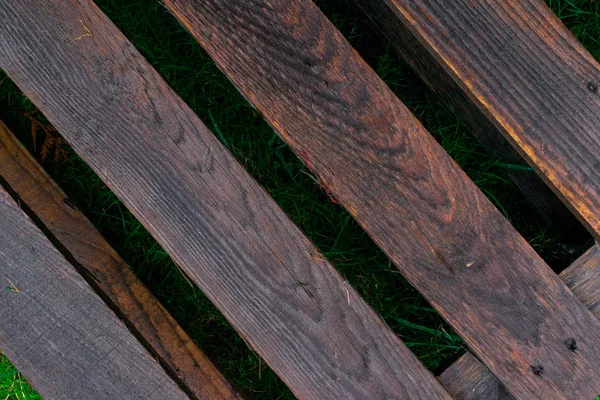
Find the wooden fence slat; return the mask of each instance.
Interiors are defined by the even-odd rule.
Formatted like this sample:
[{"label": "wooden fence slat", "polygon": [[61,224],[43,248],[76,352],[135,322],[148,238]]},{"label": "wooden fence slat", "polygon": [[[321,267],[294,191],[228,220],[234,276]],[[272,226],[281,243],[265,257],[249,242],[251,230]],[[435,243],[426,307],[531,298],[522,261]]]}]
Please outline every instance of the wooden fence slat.
[{"label": "wooden fence slat", "polygon": [[[480,362],[472,354],[467,353],[443,372],[440,378],[443,385],[454,398],[464,400],[510,400],[515,399],[506,390],[500,381]],[[595,245],[577,260],[567,269],[560,274],[561,278],[573,292],[596,317],[600,320],[600,247]],[[565,342],[573,351],[577,351],[578,346],[576,341]]]},{"label": "wooden fence slat", "polygon": [[187,397],[106,305],[93,291],[76,271],[24,214],[10,196],[0,188],[0,299],[0,349],[29,380],[45,399],[101,400],[128,399],[187,399]]},{"label": "wooden fence slat", "polygon": [[[393,13],[385,0],[353,0],[363,11],[380,31],[387,37],[409,65],[418,73],[429,88],[442,98],[460,118],[468,130],[484,147],[492,156],[501,157],[504,162],[517,165],[523,165],[523,159],[505,138],[483,111],[478,108],[456,82],[452,78],[450,72],[440,67],[438,59],[425,48],[406,25]],[[556,231],[565,235],[570,233],[579,223],[571,212],[535,172],[518,169],[506,169],[507,174],[535,207],[534,208],[552,227]]]},{"label": "wooden fence slat", "polygon": [[7,0],[0,3],[0,20],[9,22],[0,26],[0,65],[143,224],[188,275],[207,295],[251,346],[255,349],[301,399],[369,399],[376,398],[449,399],[437,380],[334,269],[265,192],[234,159],[194,114],[177,96],[91,0],[46,0],[31,2]]},{"label": "wooden fence slat", "polygon": [[18,141],[0,120],[0,176],[10,187],[60,245],[79,266],[79,272],[88,277],[88,281],[126,324],[162,363],[194,399],[240,399],[230,385],[203,353],[147,288],[137,279],[134,273],[81,212],[69,205],[66,195]]},{"label": "wooden fence slat", "polygon": [[491,373],[489,369],[470,353],[466,353],[461,358],[446,369],[440,377],[441,382],[454,399],[467,400],[514,400],[514,398],[505,388],[498,378]]},{"label": "wooden fence slat", "polygon": [[578,259],[573,265],[561,273],[560,275],[563,280],[574,293],[599,320],[600,318],[600,247],[596,245]]},{"label": "wooden fence slat", "polygon": [[[597,128],[600,123],[600,66],[545,4],[542,0],[505,1],[501,0],[467,1],[423,0],[354,0],[371,15],[430,85],[457,88],[454,92],[467,97],[506,138],[595,236],[600,239],[600,135]],[[399,41],[408,39],[413,49],[408,49]]]},{"label": "wooden fence slat", "polygon": [[[165,5],[201,44],[236,86],[306,163],[327,190],[348,209],[415,287],[419,289],[511,392],[523,398],[574,396],[588,398],[600,392],[600,324],[497,210],[356,52],[310,0],[275,2],[264,0],[204,0],[201,5],[194,0],[164,0]],[[572,337],[581,342],[579,352],[572,352],[563,343]]]}]

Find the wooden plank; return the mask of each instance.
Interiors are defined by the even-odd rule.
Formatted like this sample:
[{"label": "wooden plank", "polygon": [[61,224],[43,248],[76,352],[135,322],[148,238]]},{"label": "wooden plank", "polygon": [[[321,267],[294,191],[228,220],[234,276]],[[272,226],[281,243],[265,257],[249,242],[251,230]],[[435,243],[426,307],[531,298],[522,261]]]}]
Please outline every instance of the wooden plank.
[{"label": "wooden plank", "polygon": [[510,400],[515,398],[505,389],[503,384],[491,373],[489,369],[470,353],[466,353],[457,361],[447,368],[440,377],[441,382],[454,399],[467,400]]},{"label": "wooden plank", "polygon": [[[575,396],[590,398],[600,391],[600,324],[467,177],[418,121],[356,53],[343,37],[309,0],[270,2],[266,0],[204,0],[201,8],[194,0],[165,0],[166,6],[198,40],[232,81],[306,163],[329,192],[348,209],[409,280],[414,284],[512,393],[524,398]],[[571,337],[581,342],[580,351],[571,353],[562,343]],[[542,367],[544,373],[533,373]]]},{"label": "wooden plank", "polygon": [[170,373],[184,390],[195,399],[240,399],[231,386],[197,346],[153,295],[137,278],[129,267],[81,212],[71,206],[66,195],[18,141],[0,120],[0,178],[17,194],[22,206],[26,205],[28,214],[43,230],[93,287],[142,342]]},{"label": "wooden plank", "polygon": [[583,255],[571,266],[560,274],[561,277],[573,292],[599,320],[600,318],[600,247],[596,245]]},{"label": "wooden plank", "polygon": [[[354,0],[374,24],[390,41],[407,62],[421,77],[428,87],[442,98],[459,117],[469,131],[493,157],[501,157],[504,162],[517,165],[524,165],[523,159],[483,111],[478,108],[461,88],[452,78],[450,72],[441,67],[436,57],[427,50],[412,33],[390,9],[387,2],[382,0]],[[531,202],[538,214],[544,218],[554,230],[565,235],[569,233],[580,224],[571,212],[535,172],[516,169],[507,169],[507,174]]]},{"label": "wooden plank", "polygon": [[[442,373],[440,379],[445,388],[455,399],[470,400],[508,400],[515,399],[506,390],[500,381],[475,357],[471,354],[467,353]],[[574,293],[599,320],[600,318],[600,247],[595,245],[577,260],[567,269],[561,273],[560,277]],[[572,351],[578,351],[578,345],[576,341],[565,341],[565,345]]]},{"label": "wooden plank", "polygon": [[0,188],[0,279],[2,287],[0,294],[0,349],[29,380],[39,393],[46,399],[78,399],[184,399],[188,398],[97,295],[93,291],[76,271],[27,217],[5,191]]},{"label": "wooden plank", "polygon": [[401,50],[411,60],[414,67],[434,86],[449,78],[453,82],[448,84],[467,97],[492,124],[503,134],[555,192],[573,211],[596,238],[600,238],[600,136],[597,127],[600,122],[600,66],[544,3],[540,0],[511,1],[485,0],[474,3],[468,0],[449,1],[439,0],[354,0],[376,18],[382,15],[388,16],[377,21],[390,36],[398,48],[404,48],[400,41],[412,35],[411,45],[418,50]]},{"label": "wooden plank", "polygon": [[0,3],[0,19],[11,22],[0,26],[0,65],[136,216],[186,273],[210,298],[253,349],[257,351],[301,399],[370,399],[375,398],[444,399],[449,398],[433,375],[424,368],[400,340],[334,269],[265,192],[234,159],[186,105],[175,94],[91,0],[47,0],[32,2],[9,0]]}]

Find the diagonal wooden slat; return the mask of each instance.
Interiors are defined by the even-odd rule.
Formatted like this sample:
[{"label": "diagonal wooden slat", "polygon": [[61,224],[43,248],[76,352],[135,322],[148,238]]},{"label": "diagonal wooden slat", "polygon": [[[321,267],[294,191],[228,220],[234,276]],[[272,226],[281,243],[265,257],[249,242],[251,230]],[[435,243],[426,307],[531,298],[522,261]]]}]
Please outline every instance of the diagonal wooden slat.
[{"label": "diagonal wooden slat", "polygon": [[600,134],[597,128],[600,123],[600,66],[545,4],[542,0],[505,1],[501,0],[455,0],[354,0],[369,14],[431,86],[453,91],[459,109],[462,95],[474,103],[479,111],[515,148],[578,217],[596,238],[600,238]]},{"label": "diagonal wooden slat", "polygon": [[442,383],[454,399],[467,400],[513,400],[515,399],[505,388],[501,381],[496,378],[485,365],[480,362],[477,358],[470,353],[466,353],[458,360],[445,370],[439,378]]},{"label": "diagonal wooden slat", "polygon": [[[373,23],[390,41],[407,62],[421,77],[425,83],[449,105],[452,111],[458,115],[468,130],[492,156],[501,157],[504,162],[517,165],[523,165],[523,159],[511,145],[485,113],[474,104],[456,82],[450,77],[450,72],[441,67],[437,58],[424,47],[410,30],[390,9],[391,2],[383,0],[352,0],[360,7]],[[571,212],[535,172],[511,168],[506,170],[507,174],[531,202],[535,206],[535,210],[551,225],[554,231],[567,235],[579,224]]]},{"label": "diagonal wooden slat", "polygon": [[184,331],[151,293],[137,278],[128,266],[80,211],[71,206],[65,194],[13,135],[0,120],[0,182],[4,181],[18,197],[22,207],[26,205],[31,218],[35,218],[43,226],[42,231],[53,238],[56,245],[79,270],[92,286],[145,345],[149,350],[176,379],[180,386],[195,399],[240,399],[231,386]]},{"label": "diagonal wooden slat", "polygon": [[[600,324],[466,176],[381,80],[354,51],[344,38],[310,1],[220,0],[165,0],[166,6],[200,43],[244,95],[306,163],[329,192],[347,208],[402,272],[456,330],[476,354],[502,381],[510,392],[522,398],[559,398],[567,396],[591,397],[600,391]],[[570,351],[563,343],[572,337],[581,343],[578,353]]]},{"label": "diagonal wooden slat", "polygon": [[0,349],[28,379],[40,394],[47,400],[156,399],[184,399],[188,398],[91,288],[42,233],[26,216],[4,189],[0,188],[0,315]]},{"label": "diagonal wooden slat", "polygon": [[[506,390],[500,381],[480,362],[472,354],[467,353],[445,371],[440,377],[442,384],[455,399],[468,400],[508,400],[515,399]],[[567,269],[561,273],[560,277],[595,316],[600,320],[600,247],[595,245],[577,260]],[[569,341],[565,343],[573,351],[577,351],[578,345],[576,341]]]},{"label": "diagonal wooden slat", "polygon": [[210,298],[242,336],[266,361],[301,399],[370,399],[374,398],[449,399],[437,380],[334,269],[265,192],[234,159],[186,105],[175,94],[91,0],[44,0],[32,2],[7,0],[0,2],[0,19],[8,23],[0,25],[0,66],[17,84],[144,225],[186,273]]},{"label": "diagonal wooden slat", "polygon": [[567,269],[560,274],[561,278],[575,294],[598,319],[600,319],[600,246],[595,245]]}]

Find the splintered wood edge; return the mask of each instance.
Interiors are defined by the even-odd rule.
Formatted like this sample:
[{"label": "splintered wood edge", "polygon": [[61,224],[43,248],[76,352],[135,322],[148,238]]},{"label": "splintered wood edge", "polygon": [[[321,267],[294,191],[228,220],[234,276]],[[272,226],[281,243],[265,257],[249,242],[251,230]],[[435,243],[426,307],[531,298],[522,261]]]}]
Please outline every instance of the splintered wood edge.
[{"label": "splintered wood edge", "polygon": [[46,235],[59,242],[62,251],[98,293],[124,321],[128,327],[169,372],[174,379],[191,395],[198,398],[222,399],[227,400],[240,398],[228,382],[156,298],[136,276],[130,268],[82,213],[69,200],[65,194],[10,131],[0,120],[0,176],[16,194],[24,207]]},{"label": "splintered wood edge", "polygon": [[[452,396],[465,400],[511,400],[515,398],[508,392],[500,381],[492,374],[490,370],[471,353],[466,353],[442,373],[440,377],[441,383]],[[600,319],[600,247],[596,244],[580,257],[568,268],[560,274],[561,278],[578,298],[591,311],[593,315]],[[577,343],[574,341],[566,344],[576,351]]]}]

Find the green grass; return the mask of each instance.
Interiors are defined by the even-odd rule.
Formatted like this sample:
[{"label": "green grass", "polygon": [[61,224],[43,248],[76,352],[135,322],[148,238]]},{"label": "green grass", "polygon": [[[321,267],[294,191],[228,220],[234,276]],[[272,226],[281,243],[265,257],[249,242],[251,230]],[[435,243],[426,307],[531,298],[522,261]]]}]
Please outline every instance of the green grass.
[{"label": "green grass", "polygon": [[[169,83],[308,236],[314,242],[425,364],[431,370],[439,372],[462,353],[462,342],[418,293],[412,288],[343,208],[333,203],[309,175],[303,165],[229,82],[196,43],[156,1],[98,0],[101,7]],[[226,376],[251,399],[292,399],[292,395],[273,372],[251,351],[200,291],[191,287],[168,256],[113,194],[77,155],[70,153],[68,160],[55,163],[50,156],[43,164],[51,175],[95,225]],[[366,22],[364,17],[345,0],[322,0],[317,3],[361,54],[418,117],[425,126],[543,257],[558,271],[573,259],[572,246],[550,232],[506,176],[508,166],[499,159],[489,157],[471,138],[453,113],[445,109]],[[548,0],[551,6],[596,57],[600,56],[599,6],[589,0],[573,1]],[[30,132],[30,121],[21,113],[34,108],[4,75],[0,75],[0,116],[36,156],[40,157],[41,137],[34,149]],[[38,399],[6,359],[0,359],[0,399]]]},{"label": "green grass", "polygon": [[25,379],[14,367],[4,355],[0,354],[0,400],[37,400],[41,398],[30,386]]}]

